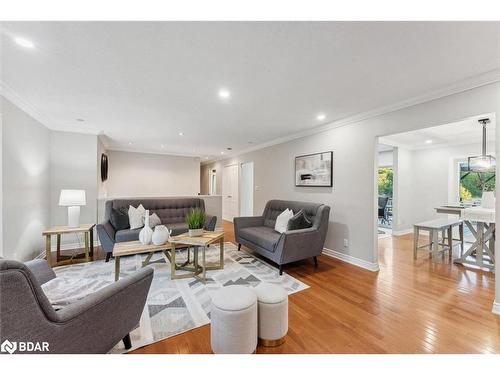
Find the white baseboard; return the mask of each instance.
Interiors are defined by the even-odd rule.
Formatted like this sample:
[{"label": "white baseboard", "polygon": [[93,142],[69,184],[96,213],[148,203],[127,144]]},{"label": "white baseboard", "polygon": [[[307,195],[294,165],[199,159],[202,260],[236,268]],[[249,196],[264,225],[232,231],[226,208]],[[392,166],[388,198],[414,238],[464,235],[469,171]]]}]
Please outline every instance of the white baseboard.
[{"label": "white baseboard", "polygon": [[498,302],[494,301],[493,304],[492,312],[495,314],[500,315],[500,302]]},{"label": "white baseboard", "polygon": [[399,230],[395,231],[395,230],[392,231],[392,235],[395,236],[400,236],[408,234],[413,233],[413,228],[409,228],[411,229]]},{"label": "white baseboard", "polygon": [[337,251],[326,248],[323,249],[323,254],[337,259],[356,266],[366,269],[373,272],[377,272],[380,269],[378,263],[374,263],[363,260],[352,256],[347,254],[341,253]]}]

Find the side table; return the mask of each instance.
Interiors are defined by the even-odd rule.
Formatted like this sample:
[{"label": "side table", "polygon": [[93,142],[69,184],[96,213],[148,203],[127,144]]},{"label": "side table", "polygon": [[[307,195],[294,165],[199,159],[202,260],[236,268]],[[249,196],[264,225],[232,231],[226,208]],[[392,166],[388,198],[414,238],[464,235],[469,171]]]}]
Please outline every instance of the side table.
[{"label": "side table", "polygon": [[[48,264],[52,267],[75,263],[88,262],[93,254],[93,230],[96,224],[82,224],[78,227],[56,226],[42,232],[42,235],[45,236],[46,250],[46,257]],[[85,253],[84,258],[75,258],[75,256],[64,256],[60,254],[61,242],[61,236],[64,234],[71,234],[73,233],[84,233]],[[51,249],[51,239],[54,234],[56,237],[57,245],[56,262],[52,262]]]}]

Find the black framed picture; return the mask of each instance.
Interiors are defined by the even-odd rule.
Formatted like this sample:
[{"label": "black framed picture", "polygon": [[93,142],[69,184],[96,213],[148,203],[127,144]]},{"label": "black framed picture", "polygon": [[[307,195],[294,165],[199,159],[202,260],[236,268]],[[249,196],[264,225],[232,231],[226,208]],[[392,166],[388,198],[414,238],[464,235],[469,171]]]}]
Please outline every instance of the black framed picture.
[{"label": "black framed picture", "polygon": [[101,156],[101,181],[103,182],[107,180],[108,176],[108,158],[106,154],[102,153]]},{"label": "black framed picture", "polygon": [[304,186],[317,187],[333,187],[333,151],[329,151],[327,152],[317,153],[313,154],[298,156],[295,159],[295,186],[300,187]]}]

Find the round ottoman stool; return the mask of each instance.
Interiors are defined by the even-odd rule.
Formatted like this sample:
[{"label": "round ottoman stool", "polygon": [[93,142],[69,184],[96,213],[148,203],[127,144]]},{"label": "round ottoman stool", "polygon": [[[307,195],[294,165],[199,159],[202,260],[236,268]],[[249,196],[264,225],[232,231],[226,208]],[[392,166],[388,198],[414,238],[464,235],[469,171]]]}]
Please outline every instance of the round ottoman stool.
[{"label": "round ottoman stool", "polygon": [[217,354],[249,354],[255,352],[257,344],[257,298],[253,289],[247,287],[234,285],[221,288],[212,296],[211,323],[211,344],[213,352]]},{"label": "round ottoman stool", "polygon": [[268,283],[261,283],[254,289],[257,295],[258,303],[258,331],[259,343],[264,346],[277,346],[283,343],[288,330],[288,295],[286,291],[282,286]]}]

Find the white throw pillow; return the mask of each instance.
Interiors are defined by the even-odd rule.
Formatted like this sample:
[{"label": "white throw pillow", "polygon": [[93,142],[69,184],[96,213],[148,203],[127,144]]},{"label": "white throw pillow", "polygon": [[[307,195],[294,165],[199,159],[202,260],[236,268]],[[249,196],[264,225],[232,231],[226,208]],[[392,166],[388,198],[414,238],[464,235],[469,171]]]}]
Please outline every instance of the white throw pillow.
[{"label": "white throw pillow", "polygon": [[292,210],[288,209],[287,209],[281,213],[276,219],[275,226],[275,231],[280,232],[278,233],[283,233],[287,230],[288,222],[294,215]]},{"label": "white throw pillow", "polygon": [[145,209],[141,204],[136,208],[130,205],[129,208],[128,212],[130,227],[130,229],[136,229],[140,228],[144,226]]},{"label": "white throw pillow", "polygon": [[161,224],[161,220],[156,213],[152,213],[154,214],[150,215],[149,222],[150,227],[152,228],[156,227],[156,226]]}]

